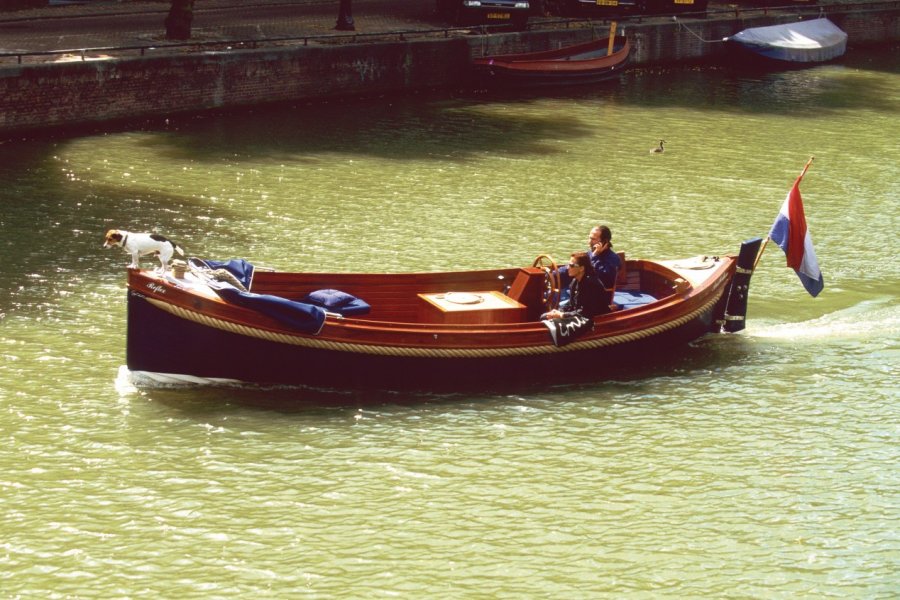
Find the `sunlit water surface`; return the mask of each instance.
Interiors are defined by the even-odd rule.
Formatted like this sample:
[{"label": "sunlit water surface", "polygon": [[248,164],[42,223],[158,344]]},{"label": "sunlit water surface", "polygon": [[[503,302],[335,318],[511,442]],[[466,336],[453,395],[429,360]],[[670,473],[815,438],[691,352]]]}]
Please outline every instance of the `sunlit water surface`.
[{"label": "sunlit water surface", "polygon": [[[852,55],[842,64],[777,74],[744,74],[718,69],[628,73],[620,84],[543,96],[470,95],[277,108],[55,140],[9,141],[0,145],[0,357],[0,589],[10,597],[577,597],[892,598],[900,594],[900,460],[898,395],[900,132],[900,52]],[[766,234],[792,181],[812,154],[816,158],[801,188],[827,287],[818,299],[808,298],[777,248],[769,247],[753,280],[748,330],[738,335],[706,337],[663,365],[639,365],[609,383],[553,386],[515,395],[441,395],[297,389],[136,389],[117,376],[124,359],[126,255],[99,248],[106,228],[164,232],[197,257],[243,259],[284,270],[407,271],[526,265],[544,251],[561,258],[582,247],[590,225],[610,223],[616,247],[632,257],[667,258],[735,252],[741,240]],[[662,156],[648,152],[661,138],[669,142]]]}]

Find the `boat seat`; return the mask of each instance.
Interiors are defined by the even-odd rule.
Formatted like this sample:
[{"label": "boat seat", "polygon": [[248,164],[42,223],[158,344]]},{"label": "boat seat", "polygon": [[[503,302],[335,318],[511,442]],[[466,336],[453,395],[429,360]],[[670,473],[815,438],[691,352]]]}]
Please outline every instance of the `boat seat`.
[{"label": "boat seat", "polygon": [[617,273],[617,276],[615,281],[614,290],[620,286],[626,284],[628,280],[627,271],[625,266],[626,264],[626,256],[624,252],[618,252],[616,253],[620,260],[621,266]]},{"label": "boat seat", "polygon": [[304,297],[301,302],[315,305],[323,308],[331,312],[337,313],[343,316],[356,316],[368,314],[371,310],[371,306],[363,300],[352,295],[336,289],[322,289],[311,292]]},{"label": "boat seat", "polygon": [[617,272],[615,281],[611,290],[609,290],[612,300],[609,306],[610,310],[611,311],[623,310],[623,305],[616,300],[617,290],[619,286],[623,286],[627,284],[628,280],[626,265],[626,256],[624,252],[616,252],[621,265]]}]

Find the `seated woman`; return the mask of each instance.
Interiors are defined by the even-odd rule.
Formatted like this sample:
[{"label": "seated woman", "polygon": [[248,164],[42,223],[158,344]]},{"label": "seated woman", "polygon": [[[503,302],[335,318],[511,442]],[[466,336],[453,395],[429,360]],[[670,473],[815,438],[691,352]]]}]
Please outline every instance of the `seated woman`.
[{"label": "seated woman", "polygon": [[572,316],[576,314],[589,318],[609,312],[610,295],[604,288],[596,276],[588,252],[576,252],[571,255],[571,259],[568,265],[568,272],[572,279],[569,285],[569,299],[564,311],[558,310],[553,310],[542,315],[541,319],[551,319]]}]

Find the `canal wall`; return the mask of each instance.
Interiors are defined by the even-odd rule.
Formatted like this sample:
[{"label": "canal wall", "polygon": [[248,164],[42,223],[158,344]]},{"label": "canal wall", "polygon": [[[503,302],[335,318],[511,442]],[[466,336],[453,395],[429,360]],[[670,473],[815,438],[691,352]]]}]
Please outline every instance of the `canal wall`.
[{"label": "canal wall", "polygon": [[134,119],[260,104],[345,96],[386,94],[398,91],[440,87],[448,83],[447,74],[458,73],[468,59],[468,46],[463,39],[372,44],[323,45],[234,51],[212,51],[125,58],[91,58],[67,62],[16,65],[0,67],[0,134],[28,129],[71,126],[125,119]]},{"label": "canal wall", "polygon": [[[371,96],[441,88],[461,88],[471,85],[471,58],[491,54],[532,51],[567,45],[607,34],[607,25],[590,27],[578,26],[548,30],[486,35],[467,35],[359,43],[293,45],[261,49],[210,51],[117,57],[89,54],[70,61],[0,64],[0,134],[4,137],[31,130],[68,127],[279,102],[308,101],[338,97]],[[631,65],[642,67],[708,59],[726,51],[721,39],[745,28],[773,24],[798,17],[767,15],[744,17],[737,15],[733,18],[699,19],[658,19],[641,23],[628,23],[619,29],[632,41]],[[900,39],[900,9],[870,11],[829,12],[828,16],[848,34],[851,48],[871,44],[897,43]]]}]

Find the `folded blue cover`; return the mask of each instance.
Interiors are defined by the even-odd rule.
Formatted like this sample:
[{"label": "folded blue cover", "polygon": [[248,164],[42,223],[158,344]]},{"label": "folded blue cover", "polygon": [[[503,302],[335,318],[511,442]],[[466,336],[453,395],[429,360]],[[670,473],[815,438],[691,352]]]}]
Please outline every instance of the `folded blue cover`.
[{"label": "folded blue cover", "polygon": [[275,319],[281,323],[296,330],[318,334],[325,322],[325,310],[316,306],[286,299],[278,296],[258,294],[242,291],[226,283],[221,283],[217,285],[211,285],[212,289],[227,302],[253,310]]},{"label": "folded blue cover", "polygon": [[254,266],[250,263],[243,259],[233,259],[226,261],[220,261],[191,258],[190,261],[193,267],[205,267],[213,271],[220,269],[224,269],[233,275],[245,288],[250,289],[252,282],[254,271]]}]

